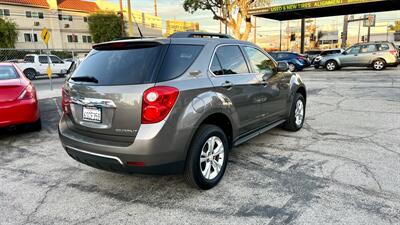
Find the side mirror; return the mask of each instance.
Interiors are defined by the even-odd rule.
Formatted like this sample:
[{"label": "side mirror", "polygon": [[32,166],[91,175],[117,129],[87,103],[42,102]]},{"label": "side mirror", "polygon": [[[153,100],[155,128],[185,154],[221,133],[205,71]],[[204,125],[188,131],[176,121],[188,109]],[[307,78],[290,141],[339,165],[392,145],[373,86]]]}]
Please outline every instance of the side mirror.
[{"label": "side mirror", "polygon": [[287,62],[278,62],[277,69],[278,72],[285,72],[289,70],[289,66]]},{"label": "side mirror", "polygon": [[346,51],[343,51],[342,53],[343,55],[347,55]]}]

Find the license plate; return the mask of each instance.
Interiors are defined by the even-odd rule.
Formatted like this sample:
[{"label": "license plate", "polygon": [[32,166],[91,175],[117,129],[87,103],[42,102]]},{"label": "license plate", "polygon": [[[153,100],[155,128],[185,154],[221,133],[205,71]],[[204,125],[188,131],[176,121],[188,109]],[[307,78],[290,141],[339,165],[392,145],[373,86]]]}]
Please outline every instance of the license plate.
[{"label": "license plate", "polygon": [[102,115],[101,110],[100,108],[92,107],[83,107],[83,111],[82,116],[84,121],[88,121],[92,122],[101,123],[102,119]]}]

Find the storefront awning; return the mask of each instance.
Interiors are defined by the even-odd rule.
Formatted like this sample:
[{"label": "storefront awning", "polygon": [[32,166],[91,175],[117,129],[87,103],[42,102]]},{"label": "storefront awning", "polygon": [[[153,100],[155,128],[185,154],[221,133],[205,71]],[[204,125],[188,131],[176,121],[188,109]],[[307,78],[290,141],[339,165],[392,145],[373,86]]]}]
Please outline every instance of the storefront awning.
[{"label": "storefront awning", "polygon": [[387,11],[400,10],[400,0],[317,0],[308,2],[274,6],[270,7],[265,7],[255,6],[249,10],[249,14],[260,17],[277,20],[290,20],[306,18],[314,18],[332,16],[365,13]]}]

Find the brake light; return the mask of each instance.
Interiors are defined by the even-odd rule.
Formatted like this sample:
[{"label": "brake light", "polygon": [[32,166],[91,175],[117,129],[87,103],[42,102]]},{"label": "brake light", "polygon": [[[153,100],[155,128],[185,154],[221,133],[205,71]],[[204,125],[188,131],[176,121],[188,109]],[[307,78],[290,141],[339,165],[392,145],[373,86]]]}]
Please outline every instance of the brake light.
[{"label": "brake light", "polygon": [[303,56],[298,56],[297,59],[305,60],[306,58]]},{"label": "brake light", "polygon": [[36,98],[36,92],[34,87],[30,84],[23,90],[23,91],[18,98],[20,100],[28,99],[32,99]]},{"label": "brake light", "polygon": [[156,123],[161,121],[168,115],[175,103],[178,95],[179,94],[179,90],[173,87],[163,86],[157,86],[149,89],[145,91],[143,95],[142,108],[142,124]]},{"label": "brake light", "polygon": [[65,92],[64,86],[62,89],[62,109],[64,113],[69,113],[70,111],[70,102],[71,102],[69,94]]},{"label": "brake light", "polygon": [[397,56],[398,51],[396,50],[391,50],[388,52],[395,56]]}]

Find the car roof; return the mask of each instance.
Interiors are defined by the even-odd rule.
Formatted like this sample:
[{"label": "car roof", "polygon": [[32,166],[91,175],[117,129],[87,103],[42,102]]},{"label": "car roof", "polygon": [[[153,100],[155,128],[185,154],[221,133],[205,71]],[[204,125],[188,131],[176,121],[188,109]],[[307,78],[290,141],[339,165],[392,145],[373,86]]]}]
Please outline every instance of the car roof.
[{"label": "car roof", "polygon": [[14,63],[0,62],[0,66],[14,66]]},{"label": "car roof", "polygon": [[[197,37],[189,37],[181,36],[177,35],[177,37],[171,36],[173,37],[165,38],[153,38],[155,37],[147,38],[128,38],[110,41],[97,44],[92,47],[95,47],[100,45],[104,45],[116,43],[126,43],[139,42],[137,43],[144,42],[157,42],[161,44],[186,44],[201,45],[205,45],[211,43],[219,45],[220,44],[240,44],[256,46],[253,43],[245,41],[238,40],[231,38],[219,38]],[[216,34],[212,33],[200,33],[203,35],[210,34],[211,36]],[[181,33],[185,33],[189,34],[191,32],[179,32]],[[195,35],[199,32],[194,32]]]}]

